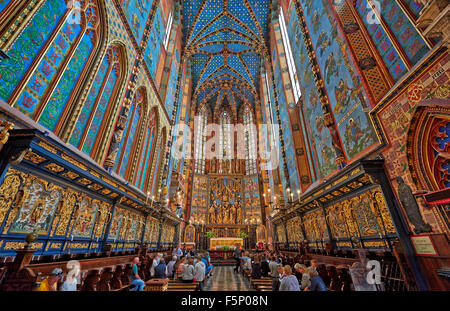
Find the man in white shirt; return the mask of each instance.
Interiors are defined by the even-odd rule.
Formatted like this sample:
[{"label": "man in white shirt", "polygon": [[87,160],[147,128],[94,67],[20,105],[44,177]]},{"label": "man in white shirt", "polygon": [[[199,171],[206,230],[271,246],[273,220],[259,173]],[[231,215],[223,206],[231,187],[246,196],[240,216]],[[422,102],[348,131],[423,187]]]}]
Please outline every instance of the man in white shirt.
[{"label": "man in white shirt", "polygon": [[157,254],[156,257],[154,257],[152,265],[150,269],[151,278],[152,277],[154,277],[155,273],[155,268],[159,265],[160,259],[160,254]]},{"label": "man in white shirt", "polygon": [[201,257],[199,256],[198,255],[195,259],[194,276],[194,280],[195,282],[199,282],[199,286],[198,286],[197,290],[202,291],[203,291],[204,282],[205,276],[206,267],[204,263],[201,261]]}]

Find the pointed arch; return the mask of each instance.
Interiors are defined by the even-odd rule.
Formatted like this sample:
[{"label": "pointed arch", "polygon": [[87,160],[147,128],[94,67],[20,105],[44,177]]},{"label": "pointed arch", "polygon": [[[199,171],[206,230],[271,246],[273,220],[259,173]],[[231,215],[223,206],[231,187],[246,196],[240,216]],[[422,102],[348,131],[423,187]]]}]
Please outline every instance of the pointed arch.
[{"label": "pointed arch", "polygon": [[[128,180],[129,172],[128,168],[130,159],[134,158],[133,156],[136,152],[140,134],[145,126],[145,122],[147,107],[147,95],[145,87],[140,87],[136,92],[130,106],[127,120],[124,131],[123,138],[119,146],[119,152],[114,169],[117,174]],[[128,170],[128,175],[126,174]]]},{"label": "pointed arch", "polygon": [[148,193],[148,186],[150,182],[151,170],[153,165],[154,157],[155,152],[158,141],[159,135],[158,131],[160,122],[160,118],[157,106],[155,106],[149,110],[149,114],[146,119],[146,125],[143,129],[142,137],[145,137],[142,147],[137,152],[137,156],[138,160],[137,169],[132,170],[137,173],[133,177],[134,185],[144,191],[146,189]]},{"label": "pointed arch", "polygon": [[77,121],[69,139],[69,143],[76,147],[94,159],[97,159],[100,150],[105,143],[105,137],[109,131],[110,123],[109,121],[116,118],[118,111],[116,103],[118,102],[120,90],[124,82],[125,76],[125,72],[126,54],[122,45],[114,44],[108,48],[101,62],[87,96],[81,108],[80,113],[76,119]]},{"label": "pointed arch", "polygon": [[[91,68],[106,37],[105,22],[106,17],[101,2],[96,0],[81,2],[81,7],[74,16],[72,9],[63,0],[46,0],[23,33],[11,47],[13,59],[8,68],[16,70],[19,64],[20,70],[14,74],[20,78],[20,83],[10,84],[1,91],[4,98],[6,95],[10,104],[37,122],[56,133],[59,127],[64,120],[64,111],[75,102],[76,95],[80,90]],[[51,30],[46,26],[55,20],[56,12],[60,12],[63,8],[65,10],[56,24]],[[17,56],[23,57],[28,64],[18,63]],[[40,42],[35,46],[27,41],[35,42]],[[29,54],[24,49],[32,50]]]},{"label": "pointed arch", "polygon": [[194,120],[194,150],[195,172],[204,175],[206,167],[206,127],[212,115],[212,111],[207,103],[203,103],[199,108],[198,112]]},{"label": "pointed arch", "polygon": [[162,171],[162,167],[164,158],[164,153],[167,141],[167,131],[166,127],[164,127],[161,132],[161,139],[157,147],[157,151],[156,156],[154,159],[155,163],[155,167],[152,175],[153,177],[152,183],[151,190],[152,195],[156,195],[158,193],[158,189],[156,189],[160,184],[160,179]]}]

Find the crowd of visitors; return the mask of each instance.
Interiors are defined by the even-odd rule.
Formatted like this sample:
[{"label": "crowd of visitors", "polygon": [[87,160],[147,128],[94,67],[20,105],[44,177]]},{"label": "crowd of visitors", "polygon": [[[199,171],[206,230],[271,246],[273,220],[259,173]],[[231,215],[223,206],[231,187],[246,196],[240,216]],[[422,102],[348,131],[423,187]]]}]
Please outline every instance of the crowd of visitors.
[{"label": "crowd of visitors", "polygon": [[272,291],[328,291],[325,283],[317,271],[317,261],[312,259],[309,267],[302,264],[294,263],[283,255],[269,252],[249,254],[249,252],[239,250],[235,252],[235,256],[240,253],[239,258],[235,257],[240,265],[236,264],[235,272],[239,272],[239,268],[246,274],[250,275],[251,279],[260,279],[264,277],[269,277],[273,279],[272,286]]}]

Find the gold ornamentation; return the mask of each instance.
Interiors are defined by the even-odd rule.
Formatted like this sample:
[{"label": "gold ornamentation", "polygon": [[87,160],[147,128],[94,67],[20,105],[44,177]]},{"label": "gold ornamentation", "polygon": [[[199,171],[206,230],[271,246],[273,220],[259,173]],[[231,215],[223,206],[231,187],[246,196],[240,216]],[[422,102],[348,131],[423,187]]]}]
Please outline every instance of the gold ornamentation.
[{"label": "gold ornamentation", "polygon": [[364,246],[369,247],[385,248],[386,246],[386,242],[384,241],[371,241],[369,242],[365,241],[364,244]]},{"label": "gold ornamentation", "polygon": [[107,195],[111,193],[112,191],[108,189],[104,189],[100,192]]},{"label": "gold ornamentation", "polygon": [[3,183],[0,187],[0,224],[3,223],[4,218],[9,209],[10,209],[13,202],[19,189],[21,181],[18,175],[14,174],[14,170],[10,169],[5,178]]},{"label": "gold ornamentation", "polygon": [[39,146],[40,146],[49,151],[55,154],[57,153],[57,150],[53,147],[41,141],[39,142]]},{"label": "gold ornamentation", "polygon": [[93,170],[90,171],[90,172],[92,175],[97,177],[100,178],[100,175],[96,172]]},{"label": "gold ornamentation", "polygon": [[51,171],[56,173],[60,173],[60,172],[64,171],[64,168],[54,163],[51,163],[45,166],[45,167]]},{"label": "gold ornamentation", "polygon": [[93,182],[85,178],[81,178],[81,179],[77,181],[79,183],[86,186],[87,185],[91,184]]},{"label": "gold ornamentation", "polygon": [[35,164],[39,164],[47,160],[43,157],[31,151],[30,151],[24,156],[24,160],[25,159]]},{"label": "gold ornamentation", "polygon": [[440,99],[448,99],[450,96],[450,86],[448,85],[440,85],[435,92],[435,96]]},{"label": "gold ornamentation", "polygon": [[[6,242],[3,248],[5,250],[13,249],[14,250],[23,249],[25,245],[25,242],[13,242],[9,241],[11,242]],[[37,243],[32,243],[31,245],[31,249],[39,249],[43,247],[43,243],[41,242]]]},{"label": "gold ornamentation", "polygon": [[63,159],[72,164],[78,167],[83,170],[87,170],[87,167],[79,162],[75,160],[67,155],[63,153],[61,156]]},{"label": "gold ornamentation", "polygon": [[94,184],[90,186],[90,188],[97,191],[103,188],[103,187],[97,184]]},{"label": "gold ornamentation", "polygon": [[70,190],[66,190],[66,191],[63,195],[63,199],[61,203],[60,209],[58,211],[58,221],[54,223],[57,223],[57,228],[55,234],[57,236],[65,236],[70,219],[71,213],[75,206],[77,193],[74,192]]},{"label": "gold ornamentation", "polygon": [[88,248],[89,246],[89,244],[87,243],[68,243],[68,248],[75,249],[79,249]]},{"label": "gold ornamentation", "polygon": [[14,124],[6,121],[0,120],[0,127],[4,127],[3,128],[0,132],[0,144],[6,144],[9,138],[9,131],[13,130],[14,126]]},{"label": "gold ornamentation", "polygon": [[74,179],[79,177],[79,175],[73,172],[69,171],[67,172],[62,174],[62,176],[66,177],[73,180]]},{"label": "gold ornamentation", "polygon": [[109,178],[102,177],[102,180],[106,182],[114,187],[116,187],[117,189],[118,185],[116,183],[108,179]]},{"label": "gold ornamentation", "polygon": [[62,243],[52,243],[50,248],[53,249],[60,249],[62,245]]}]

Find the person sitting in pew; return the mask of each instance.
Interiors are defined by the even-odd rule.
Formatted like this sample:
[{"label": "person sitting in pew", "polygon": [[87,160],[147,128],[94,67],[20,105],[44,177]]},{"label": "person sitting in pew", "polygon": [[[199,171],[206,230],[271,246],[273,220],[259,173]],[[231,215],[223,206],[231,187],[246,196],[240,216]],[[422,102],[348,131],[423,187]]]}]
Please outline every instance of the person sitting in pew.
[{"label": "person sitting in pew", "polygon": [[80,273],[80,264],[78,261],[72,260],[67,263],[67,268],[69,271],[63,284],[61,288],[62,291],[77,291],[77,279]]},{"label": "person sitting in pew", "polygon": [[130,291],[141,291],[143,290],[145,286],[145,282],[140,278],[138,268],[139,261],[139,257],[135,257],[133,260],[132,272],[131,272],[129,276],[131,281],[130,287]]},{"label": "person sitting in pew", "polygon": [[188,263],[184,266],[184,270],[182,278],[182,281],[185,283],[192,283],[194,279],[194,264],[193,266],[194,261],[193,258],[189,258]]},{"label": "person sitting in pew", "polygon": [[57,284],[61,279],[63,275],[63,271],[59,268],[55,268],[50,275],[43,280],[40,284],[36,291],[57,291]]},{"label": "person sitting in pew", "polygon": [[328,291],[328,290],[323,280],[319,275],[315,267],[311,266],[312,267],[309,267],[306,273],[309,275],[311,284],[304,290],[311,291]]},{"label": "person sitting in pew", "polygon": [[167,277],[167,267],[165,263],[165,259],[163,258],[161,258],[159,263],[158,265],[155,269],[155,273],[154,277],[160,279],[166,279]]},{"label": "person sitting in pew", "polygon": [[203,287],[205,278],[206,267],[204,263],[202,262],[202,258],[200,255],[196,257],[194,261],[195,265],[194,270],[194,277],[193,281],[195,282],[199,282],[199,284],[196,290],[201,291],[203,291]]},{"label": "person sitting in pew", "polygon": [[299,283],[298,282],[297,278],[293,275],[292,274],[292,270],[290,266],[286,265],[283,270],[284,270],[284,275],[285,275],[282,279],[280,283],[279,291],[300,291]]}]

